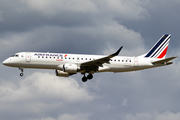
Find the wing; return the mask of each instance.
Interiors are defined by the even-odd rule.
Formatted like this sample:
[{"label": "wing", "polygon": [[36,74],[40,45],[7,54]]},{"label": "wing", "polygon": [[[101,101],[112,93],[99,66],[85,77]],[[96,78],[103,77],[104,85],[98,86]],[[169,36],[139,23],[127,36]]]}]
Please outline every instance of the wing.
[{"label": "wing", "polygon": [[109,56],[94,60],[87,62],[82,63],[80,66],[82,70],[85,70],[85,72],[97,71],[99,66],[102,66],[102,64],[107,63],[109,63],[109,60],[114,57],[117,56],[123,47],[124,46],[121,46],[118,51],[113,54],[109,55]]},{"label": "wing", "polygon": [[153,64],[157,64],[155,65],[160,64],[169,65],[173,63],[174,62],[169,61],[178,57],[171,57],[166,59],[165,59],[153,62],[151,63]]}]

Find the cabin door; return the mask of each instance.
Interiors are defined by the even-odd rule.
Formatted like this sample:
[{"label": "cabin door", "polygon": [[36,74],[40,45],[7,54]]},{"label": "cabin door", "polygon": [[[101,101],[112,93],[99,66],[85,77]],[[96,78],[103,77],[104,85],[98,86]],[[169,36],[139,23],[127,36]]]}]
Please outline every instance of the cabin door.
[{"label": "cabin door", "polygon": [[134,58],[134,66],[137,67],[138,65],[138,58]]},{"label": "cabin door", "polygon": [[31,61],[31,54],[30,53],[26,53],[26,61],[29,62]]}]

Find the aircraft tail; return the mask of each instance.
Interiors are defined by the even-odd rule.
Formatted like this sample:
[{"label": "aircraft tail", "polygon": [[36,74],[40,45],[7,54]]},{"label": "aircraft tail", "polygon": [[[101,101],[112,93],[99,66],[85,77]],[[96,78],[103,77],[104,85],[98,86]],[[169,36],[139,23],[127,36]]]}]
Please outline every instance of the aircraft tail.
[{"label": "aircraft tail", "polygon": [[164,59],[166,55],[169,43],[171,36],[170,34],[166,34],[162,36],[153,47],[149,50],[147,54],[143,55],[145,56],[143,57],[154,58]]}]

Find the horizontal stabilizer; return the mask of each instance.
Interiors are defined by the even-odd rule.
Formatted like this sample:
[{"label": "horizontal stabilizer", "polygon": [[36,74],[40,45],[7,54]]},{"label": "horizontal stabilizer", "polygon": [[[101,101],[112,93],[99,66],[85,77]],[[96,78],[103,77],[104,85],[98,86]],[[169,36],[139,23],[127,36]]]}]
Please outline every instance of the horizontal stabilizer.
[{"label": "horizontal stabilizer", "polygon": [[176,58],[178,57],[171,57],[166,59],[165,59],[153,62],[151,63],[154,64],[161,64],[168,65],[174,63],[169,60],[171,60]]}]

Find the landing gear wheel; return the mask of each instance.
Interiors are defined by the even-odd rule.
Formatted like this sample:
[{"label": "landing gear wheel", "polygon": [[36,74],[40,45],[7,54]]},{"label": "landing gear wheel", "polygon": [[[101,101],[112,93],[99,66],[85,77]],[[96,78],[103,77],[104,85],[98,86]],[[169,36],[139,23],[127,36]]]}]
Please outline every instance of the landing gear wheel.
[{"label": "landing gear wheel", "polygon": [[87,77],[87,79],[91,80],[93,77],[94,76],[90,73]]},{"label": "landing gear wheel", "polygon": [[21,78],[23,75],[23,73],[20,73]]},{"label": "landing gear wheel", "polygon": [[20,73],[21,78],[23,75],[23,69],[25,68],[19,67],[19,69],[20,69],[22,73]]},{"label": "landing gear wheel", "polygon": [[87,81],[87,77],[85,75],[82,79],[83,82],[86,82]]}]

